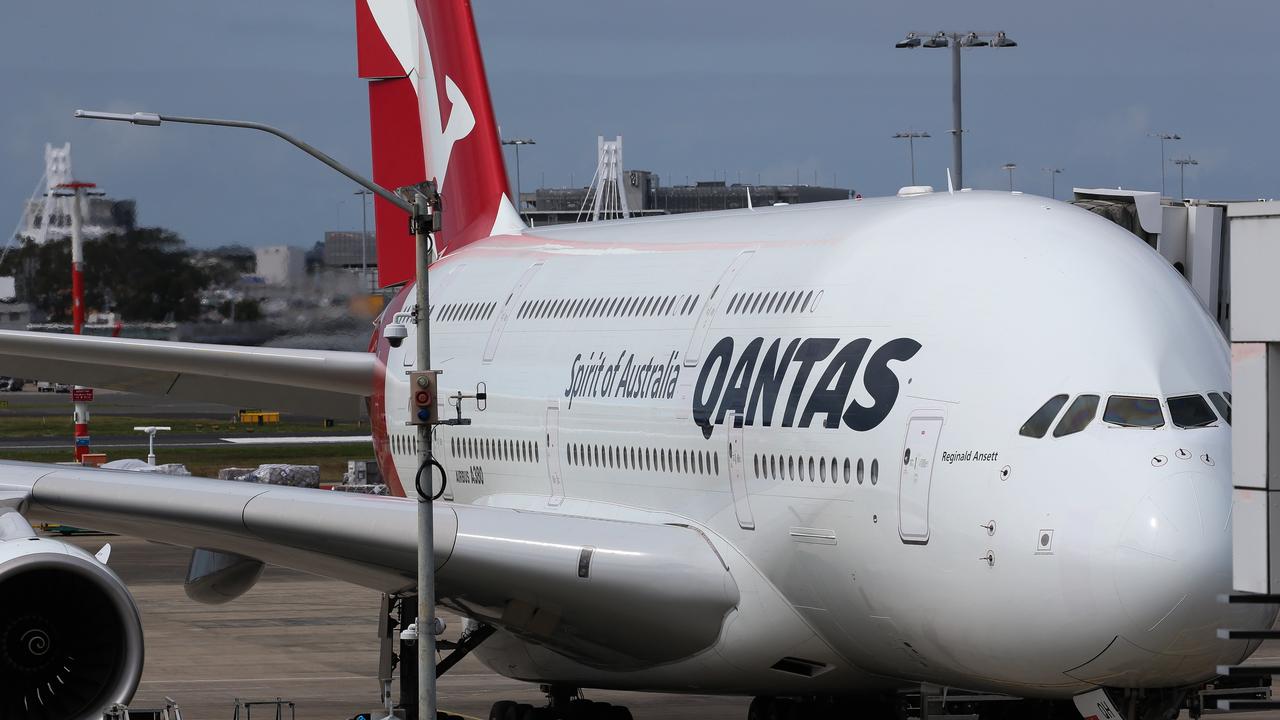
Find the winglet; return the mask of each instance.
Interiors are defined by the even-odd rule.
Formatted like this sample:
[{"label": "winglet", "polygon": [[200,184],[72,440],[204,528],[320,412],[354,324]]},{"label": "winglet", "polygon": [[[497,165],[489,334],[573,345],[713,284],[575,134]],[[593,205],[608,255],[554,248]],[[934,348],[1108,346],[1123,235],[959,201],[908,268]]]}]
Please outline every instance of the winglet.
[{"label": "winglet", "polygon": [[954,188],[952,176],[950,169],[951,168],[947,168],[946,175],[947,173],[947,185],[949,194],[954,194],[955,190]]}]

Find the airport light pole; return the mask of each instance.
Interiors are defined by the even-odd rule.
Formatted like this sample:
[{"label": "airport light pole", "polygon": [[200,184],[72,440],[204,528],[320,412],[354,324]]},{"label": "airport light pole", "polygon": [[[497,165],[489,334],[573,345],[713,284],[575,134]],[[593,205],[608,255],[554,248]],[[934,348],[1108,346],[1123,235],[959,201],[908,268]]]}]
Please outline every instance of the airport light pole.
[{"label": "airport light pole", "polygon": [[1166,161],[1165,145],[1166,141],[1179,141],[1183,138],[1177,133],[1159,132],[1146,133],[1148,137],[1154,138],[1160,140],[1161,154],[1161,192],[1162,198],[1166,193],[1166,175],[1165,170],[1167,159]]},{"label": "airport light pole", "polygon": [[1041,170],[1051,176],[1051,198],[1056,199],[1056,175],[1063,172],[1063,168],[1053,167],[1045,167]]},{"label": "airport light pole", "polygon": [[[438,194],[433,203],[419,186],[400,189],[413,197],[412,203],[368,179],[305,142],[277,128],[257,122],[166,115],[142,112],[122,113],[76,110],[74,116],[78,118],[119,121],[141,126],[157,126],[167,122],[251,129],[273,134],[300,149],[408,214],[414,235],[417,254],[417,302],[414,318],[418,331],[418,366],[421,371],[429,370],[428,266],[431,259],[431,234],[438,223]],[[418,570],[417,574],[418,646],[417,660],[418,678],[418,719],[434,720],[437,714],[436,675],[436,637],[441,626],[434,614],[435,578],[433,535],[433,499],[429,487],[426,493],[418,491],[417,520]],[[419,424],[418,429],[419,463],[431,464],[431,425]],[[434,183],[429,181],[423,184],[434,189]]]},{"label": "airport light pole", "polygon": [[1185,200],[1185,169],[1187,165],[1199,165],[1198,161],[1189,157],[1176,159],[1172,161],[1175,165],[1179,166],[1180,174],[1180,199]]},{"label": "airport light pole", "polygon": [[1014,171],[1018,166],[1014,163],[1006,163],[1000,168],[1008,172],[1009,180],[1009,189],[1011,193],[1014,188]]},{"label": "airport light pole", "polygon": [[918,138],[923,139],[932,137],[928,132],[919,132],[908,130],[909,131],[895,133],[892,137],[895,139],[908,139],[911,168],[911,186],[916,185],[916,177],[914,157],[914,139]]},{"label": "airport light pole", "polygon": [[953,136],[953,160],[952,175],[955,187],[963,189],[962,111],[961,48],[985,47],[1004,48],[1016,47],[1017,43],[1008,37],[1004,31],[990,32],[970,32],[964,33],[939,31],[935,33],[925,33],[909,32],[905,39],[895,44],[896,49],[912,49],[923,47],[934,49],[950,47],[952,63],[952,88]]},{"label": "airport light pole", "polygon": [[367,286],[363,289],[367,292],[372,292],[372,283],[368,282],[369,279],[367,267],[367,199],[371,192],[365,189],[362,189],[353,193],[353,194],[362,196],[362,221],[361,254],[362,262],[361,269],[362,285]]},{"label": "airport light pole", "polygon": [[516,206],[518,210],[522,208],[521,185],[521,178],[519,153],[521,145],[532,145],[536,143],[532,138],[513,138],[501,140],[501,144],[505,146],[514,146],[515,150],[515,157],[517,169],[516,176],[517,191]]}]

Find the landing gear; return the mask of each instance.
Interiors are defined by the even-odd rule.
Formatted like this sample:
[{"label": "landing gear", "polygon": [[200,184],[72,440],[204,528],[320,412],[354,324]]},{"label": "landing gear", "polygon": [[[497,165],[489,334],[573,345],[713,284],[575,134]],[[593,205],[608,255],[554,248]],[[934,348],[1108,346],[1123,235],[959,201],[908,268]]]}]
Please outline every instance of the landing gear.
[{"label": "landing gear", "polygon": [[632,720],[632,715],[626,707],[587,700],[581,697],[578,689],[555,685],[542,687],[548,698],[548,705],[540,707],[505,700],[494,703],[488,716],[489,720]]}]

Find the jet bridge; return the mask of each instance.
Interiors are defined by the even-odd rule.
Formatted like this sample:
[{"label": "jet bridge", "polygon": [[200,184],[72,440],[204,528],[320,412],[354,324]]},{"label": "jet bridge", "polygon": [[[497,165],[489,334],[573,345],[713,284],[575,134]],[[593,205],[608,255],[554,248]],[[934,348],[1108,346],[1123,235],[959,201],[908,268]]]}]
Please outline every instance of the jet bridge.
[{"label": "jet bridge", "polygon": [[[1216,318],[1231,343],[1232,365],[1233,593],[1222,600],[1231,603],[1280,603],[1280,281],[1280,201],[1167,201],[1154,192],[1076,188],[1074,204],[1097,213],[1129,229],[1159,252],[1186,278],[1208,312]],[[1247,666],[1217,668],[1227,684],[1269,691],[1269,677],[1280,672],[1280,667]],[[1218,631],[1222,638],[1280,639],[1280,632],[1271,628],[1224,628]],[[1237,710],[1280,709],[1280,701],[1256,698],[1224,701],[1218,707]]]}]

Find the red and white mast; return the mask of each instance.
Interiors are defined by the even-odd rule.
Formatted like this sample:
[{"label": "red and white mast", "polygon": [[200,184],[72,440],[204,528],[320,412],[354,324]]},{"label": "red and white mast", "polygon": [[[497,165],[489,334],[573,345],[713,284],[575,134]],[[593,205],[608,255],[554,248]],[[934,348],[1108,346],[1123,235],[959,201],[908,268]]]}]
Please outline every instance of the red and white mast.
[{"label": "red and white mast", "polygon": [[[82,199],[85,190],[96,187],[94,183],[73,181],[57,186],[61,189],[72,191],[71,226],[72,272],[72,317],[73,333],[82,334],[84,322],[84,289],[83,274],[84,266],[82,220]],[[88,402],[92,397],[92,389],[75,386],[73,392],[75,433],[74,459],[79,463],[90,451],[89,418]]]}]

